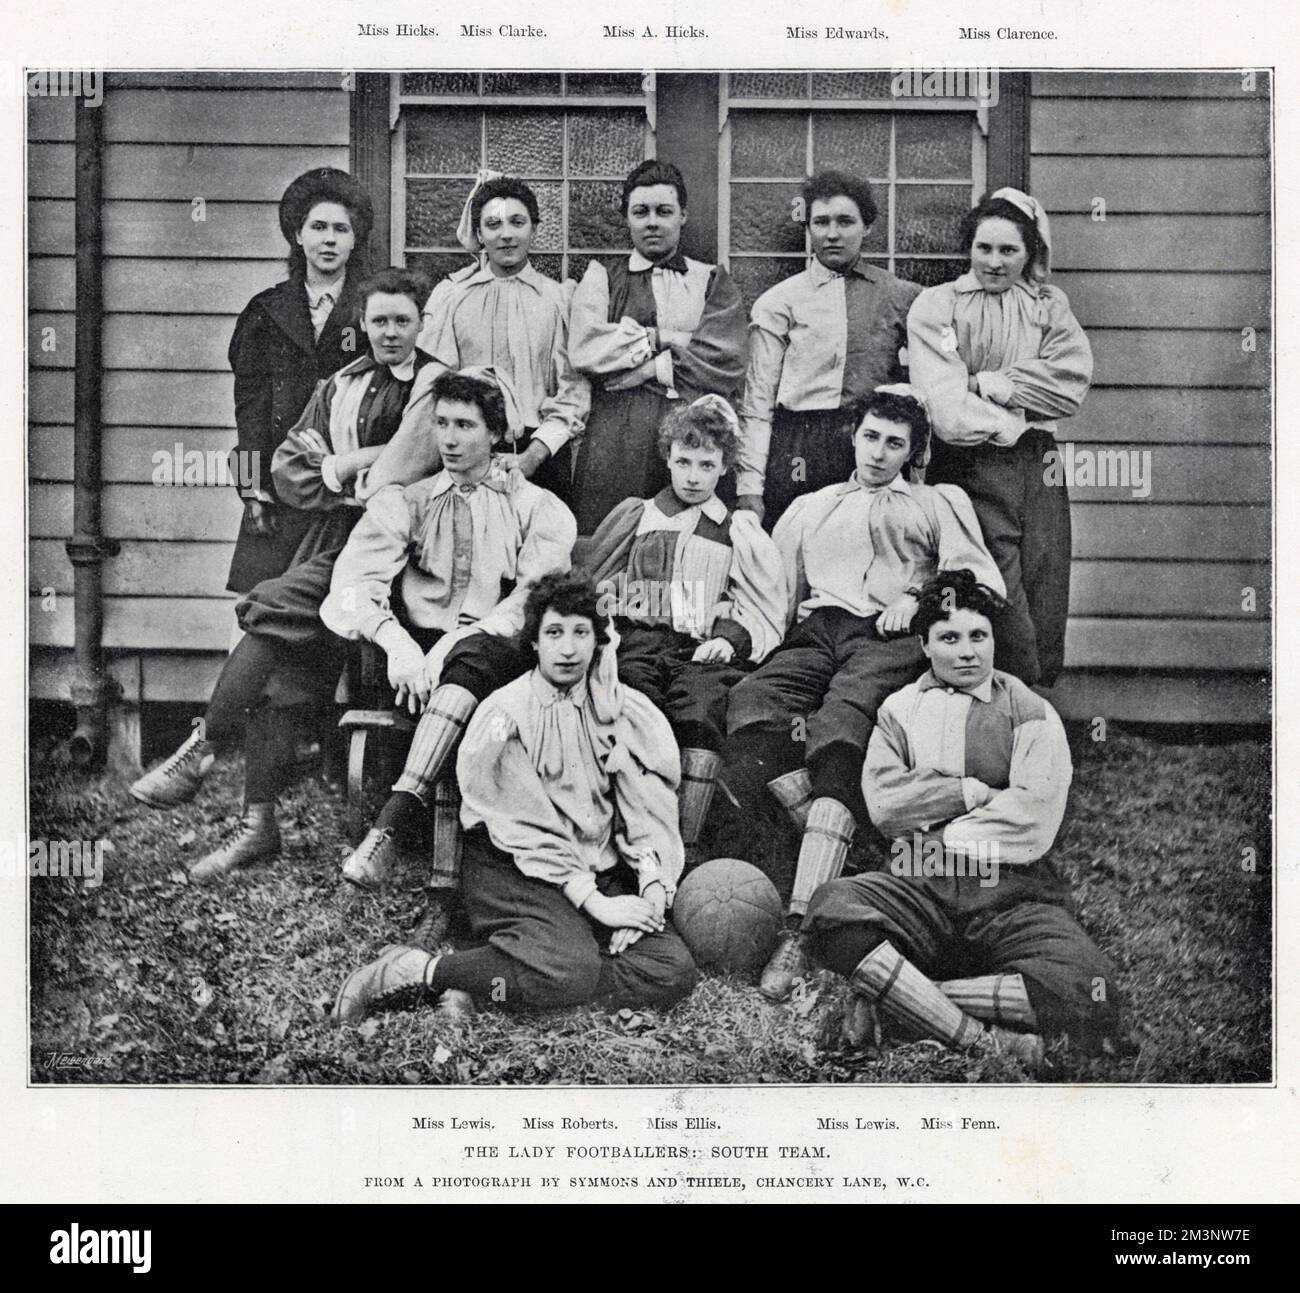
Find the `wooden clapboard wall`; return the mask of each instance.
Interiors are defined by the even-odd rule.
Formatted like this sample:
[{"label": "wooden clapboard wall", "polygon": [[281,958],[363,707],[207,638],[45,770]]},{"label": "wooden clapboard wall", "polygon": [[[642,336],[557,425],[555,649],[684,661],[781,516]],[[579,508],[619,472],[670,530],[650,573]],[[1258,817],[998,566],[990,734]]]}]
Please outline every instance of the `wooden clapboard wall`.
[{"label": "wooden clapboard wall", "polygon": [[[1062,705],[1073,713],[1185,722],[1263,721],[1270,701],[1262,678],[1270,664],[1270,241],[1269,82],[1262,72],[1251,87],[1240,74],[1042,73],[1031,76],[1030,188],[1049,210],[1054,242],[1054,280],[1066,291],[1095,351],[1095,383],[1082,413],[1057,433],[1080,449],[1146,449],[1151,453],[1151,493],[1138,501],[1125,489],[1076,488],[1072,493],[1075,538],[1071,610]],[[1255,610],[1243,609],[1243,589],[1255,589]]]},{"label": "wooden clapboard wall", "polygon": [[[130,700],[204,700],[221,662],[233,622],[231,600],[223,590],[241,508],[230,488],[156,488],[151,481],[156,450],[225,450],[234,444],[232,382],[225,354],[236,316],[253,293],[283,278],[286,247],[278,227],[277,202],[291,178],[314,165],[348,166],[349,98],[340,73],[238,74],[111,75],[105,105],[104,530],[121,543],[121,554],[105,564],[105,639]],[[73,100],[29,99],[29,456],[32,694],[67,697],[73,635],[72,571],[62,545],[71,532],[73,379],[75,355],[73,228]]]},{"label": "wooden clapboard wall", "polygon": [[[1152,455],[1152,495],[1139,501],[1123,490],[1074,490],[1075,560],[1066,676],[1057,692],[1070,714],[1184,722],[1265,720],[1270,608],[1269,117],[1267,78],[1244,90],[1240,74],[1035,73],[1031,79],[1029,184],[1053,219],[1056,274],[1093,341],[1097,381],[1081,416],[1061,432],[1080,449],[1148,448]],[[235,316],[249,296],[283,273],[275,203],[288,179],[312,165],[347,165],[349,97],[334,74],[115,76],[106,104],[106,530],[123,548],[106,566],[106,640],[130,699],[203,701],[221,662],[232,616],[223,588],[239,506],[226,490],[156,489],[149,481],[157,449],[227,447],[233,442],[231,383],[224,354]],[[72,637],[71,570],[62,546],[71,529],[73,309],[72,100],[29,100],[30,484],[33,693],[67,697]],[[1242,588],[1256,589],[1256,610],[1242,611]],[[204,198],[206,221],[191,220],[193,198]],[[1241,349],[1245,327],[1256,328],[1256,350]],[[44,328],[54,328],[55,350],[41,349]],[[387,131],[386,109],[371,125]]]}]

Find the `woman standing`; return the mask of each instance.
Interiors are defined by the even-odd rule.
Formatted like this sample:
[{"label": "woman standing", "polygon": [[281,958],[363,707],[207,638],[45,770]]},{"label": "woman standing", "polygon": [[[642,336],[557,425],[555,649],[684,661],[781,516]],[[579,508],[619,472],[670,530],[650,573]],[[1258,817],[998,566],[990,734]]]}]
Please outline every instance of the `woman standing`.
[{"label": "woman standing", "polygon": [[736,491],[738,507],[752,510],[771,528],[796,497],[848,480],[856,469],[853,441],[862,403],[877,387],[903,380],[899,353],[906,341],[906,313],[921,289],[862,258],[863,242],[878,213],[869,183],[854,176],[830,170],[817,173],[803,185],[802,204],[814,259],[807,269],[773,286],[755,302],[752,312]]},{"label": "woman standing", "polygon": [[688,403],[708,392],[730,399],[738,395],[744,375],[746,346],[743,306],[737,289],[724,268],[689,259],[678,250],[687,215],[687,191],[681,172],[671,164],[652,159],[636,167],[623,182],[623,210],[634,248],[627,260],[607,266],[593,259],[574,295],[570,334],[570,356],[575,366],[593,379],[591,413],[577,463],[572,499],[580,534],[591,534],[614,506],[628,497],[652,497],[669,482],[658,448],[658,426],[678,398]]},{"label": "woman standing", "polygon": [[366,351],[357,321],[356,285],[365,275],[354,253],[367,241],[373,220],[372,203],[361,185],[345,172],[321,167],[301,175],[288,186],[279,204],[280,227],[290,247],[288,279],[254,296],[239,316],[228,351],[234,379],[238,466],[233,478],[252,482],[240,490],[245,512],[227,582],[228,590],[244,594],[261,580],[279,575],[287,568],[309,523],[309,516],[282,504],[271,481],[271,461],[279,445],[297,421],[319,383]]},{"label": "woman standing", "polygon": [[388,483],[408,484],[436,473],[440,467],[433,425],[432,382],[444,372],[486,367],[505,375],[513,387],[524,432],[507,447],[524,476],[568,502],[572,472],[570,446],[582,433],[590,404],[590,383],[569,364],[568,347],[570,290],[534,269],[528,256],[541,217],[535,192],[519,180],[497,175],[477,186],[468,204],[469,223],[485,263],[460,271],[438,284],[426,303],[420,345],[434,360],[422,373],[400,430],[370,475],[367,488],[371,493]]},{"label": "woman standing", "polygon": [[1059,473],[1052,473],[1055,419],[1076,414],[1088,390],[1093,370],[1092,352],[1063,292],[1046,282],[1050,269],[1050,228],[1041,204],[1021,191],[1005,187],[984,198],[962,221],[961,242],[969,249],[971,270],[953,282],[925,290],[918,298],[908,318],[910,380],[928,399],[935,435],[926,482],[959,484],[971,498],[988,548],[1004,577],[1011,612],[998,630],[997,666],[1031,684],[1053,685],[1062,667],[1069,594],[1071,535],[1068,494]]}]

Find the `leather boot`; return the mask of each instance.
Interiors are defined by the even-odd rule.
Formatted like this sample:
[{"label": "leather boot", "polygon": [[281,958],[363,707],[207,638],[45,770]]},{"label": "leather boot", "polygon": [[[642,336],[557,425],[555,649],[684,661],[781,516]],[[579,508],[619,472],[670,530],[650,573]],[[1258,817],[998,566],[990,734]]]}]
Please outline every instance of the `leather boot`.
[{"label": "leather boot", "polygon": [[363,890],[374,891],[380,888],[393,864],[402,856],[402,850],[392,829],[384,828],[371,828],[359,846],[352,852],[342,865],[342,878]]},{"label": "leather boot", "polygon": [[439,959],[420,949],[404,945],[394,945],[384,949],[376,960],[353,972],[340,988],[331,1016],[333,1021],[340,1024],[357,1024],[372,1012],[417,1004],[429,994],[428,980]]},{"label": "leather boot", "polygon": [[129,788],[129,793],[139,801],[156,808],[170,807],[193,799],[215,759],[215,754],[208,742],[201,737],[201,728],[195,728],[185,742],[170,757],[136,780]]},{"label": "leather boot", "polygon": [[191,881],[198,883],[219,879],[237,868],[254,862],[273,858],[279,854],[281,841],[273,803],[253,803],[245,806],[243,816],[234,834],[217,849],[198,861],[189,872]]},{"label": "leather boot", "polygon": [[797,979],[806,978],[813,968],[807,952],[804,938],[800,930],[788,928],[780,935],[776,949],[764,969],[760,978],[759,991],[770,1000],[783,1003],[790,997]]}]

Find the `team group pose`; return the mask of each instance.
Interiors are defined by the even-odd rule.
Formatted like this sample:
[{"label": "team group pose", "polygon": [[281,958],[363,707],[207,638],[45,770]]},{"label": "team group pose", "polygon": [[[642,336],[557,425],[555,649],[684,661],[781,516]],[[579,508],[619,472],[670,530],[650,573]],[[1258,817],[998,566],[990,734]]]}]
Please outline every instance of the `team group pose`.
[{"label": "team group pose", "polygon": [[[333,1015],[342,1024],[426,1002],[451,1010],[670,1005],[692,992],[698,970],[673,920],[674,896],[696,867],[716,788],[748,812],[770,793],[793,828],[771,878],[784,887],[785,924],[757,986],[774,1009],[819,970],[847,978],[846,1044],[876,1040],[880,1023],[960,1049],[998,1049],[1035,1070],[1051,1037],[1098,1046],[1119,1029],[1119,993],[1109,961],[1073,917],[1049,854],[1066,808],[1072,766],[1063,727],[1045,694],[1062,669],[1071,555],[1068,498],[1043,470],[1057,421],[1079,410],[1092,376],[1089,342],[1050,276],[1051,232],[1040,204],[1016,188],[990,193],[961,222],[968,273],[923,291],[862,254],[878,209],[867,180],[834,170],[809,177],[800,204],[811,260],[746,310],[725,268],[683,255],[687,183],[672,163],[651,159],[626,176],[621,207],[633,250],[624,258],[591,261],[578,285],[550,280],[529,259],[542,211],[528,183],[482,172],[465,206],[459,236],[476,261],[432,286],[396,267],[368,277],[357,266],[372,217],[366,193],[341,171],[309,171],[285,192],[280,221],[291,250],[289,279],[250,301],[231,344],[240,450],[266,458],[269,478],[244,491],[245,516],[231,573],[239,631],[202,723],[178,751],[131,786],[136,799],[162,809],[193,798],[218,752],[243,744],[246,804],[236,834],[191,869],[195,881],[217,883],[280,849],[274,805],[294,766],[294,742],[325,711],[353,651],[381,657],[393,704],[414,729],[403,768],[376,820],[341,868],[346,883],[374,890],[405,856],[428,874],[429,902],[420,924],[341,984]],[[846,875],[854,835],[872,830],[891,847],[888,864]],[[459,843],[421,847],[435,803],[459,802]],[[344,354],[349,327],[369,346]]]}]

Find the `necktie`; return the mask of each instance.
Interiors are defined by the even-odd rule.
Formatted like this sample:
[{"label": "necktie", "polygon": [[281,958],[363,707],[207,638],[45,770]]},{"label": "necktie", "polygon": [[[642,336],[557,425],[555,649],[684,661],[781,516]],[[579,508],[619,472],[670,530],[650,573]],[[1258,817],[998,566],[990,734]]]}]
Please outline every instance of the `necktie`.
[{"label": "necktie", "polygon": [[452,559],[450,589],[450,608],[458,612],[469,588],[473,545],[473,521],[469,498],[476,485],[455,485],[452,494],[453,521],[452,534]]}]

